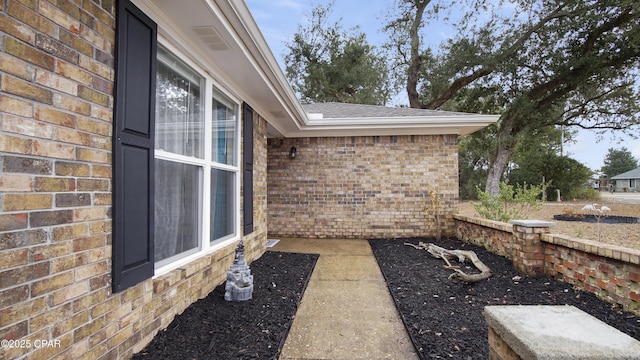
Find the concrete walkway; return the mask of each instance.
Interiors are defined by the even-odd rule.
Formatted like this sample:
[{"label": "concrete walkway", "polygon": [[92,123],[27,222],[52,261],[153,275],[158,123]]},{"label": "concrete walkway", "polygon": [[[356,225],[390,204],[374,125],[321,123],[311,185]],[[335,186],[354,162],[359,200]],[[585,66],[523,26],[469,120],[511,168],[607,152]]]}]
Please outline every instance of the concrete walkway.
[{"label": "concrete walkway", "polygon": [[402,323],[367,240],[282,239],[272,250],[277,251],[311,253],[321,254],[319,258],[299,308],[279,359],[418,359],[417,355]]}]

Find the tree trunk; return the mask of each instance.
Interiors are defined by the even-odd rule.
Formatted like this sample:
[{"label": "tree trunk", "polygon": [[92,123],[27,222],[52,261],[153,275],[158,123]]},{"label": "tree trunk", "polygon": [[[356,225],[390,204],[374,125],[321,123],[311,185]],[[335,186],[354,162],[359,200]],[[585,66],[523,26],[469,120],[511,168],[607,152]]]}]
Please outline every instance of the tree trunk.
[{"label": "tree trunk", "polygon": [[499,186],[503,173],[508,161],[509,155],[509,151],[506,147],[502,145],[498,145],[498,147],[495,158],[491,163],[489,168],[485,191],[490,195],[499,195]]},{"label": "tree trunk", "polygon": [[515,144],[515,141],[513,137],[513,131],[518,114],[516,113],[503,118],[498,125],[497,142],[497,149],[494,157],[490,163],[485,191],[490,195],[499,195],[499,185],[504,171],[508,164],[510,153]]},{"label": "tree trunk", "polygon": [[422,63],[422,57],[420,54],[420,36],[419,31],[421,27],[424,11],[431,0],[414,0],[413,4],[416,10],[416,16],[409,30],[410,42],[410,62],[407,71],[407,84],[406,88],[409,101],[409,106],[412,108],[421,108],[422,106],[419,100],[419,96],[417,86],[419,79],[419,74]]},{"label": "tree trunk", "polygon": [[417,89],[418,77],[417,73],[420,66],[420,59],[416,57],[411,63],[408,69],[407,78],[407,85],[406,89],[410,108],[421,108],[421,104],[419,100],[419,95]]}]

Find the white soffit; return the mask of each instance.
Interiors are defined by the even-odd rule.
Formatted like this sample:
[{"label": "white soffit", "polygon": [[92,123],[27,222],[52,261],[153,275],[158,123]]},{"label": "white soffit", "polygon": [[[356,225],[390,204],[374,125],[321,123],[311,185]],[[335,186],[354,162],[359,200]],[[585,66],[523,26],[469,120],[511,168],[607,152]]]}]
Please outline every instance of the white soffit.
[{"label": "white soffit", "polygon": [[[385,135],[453,134],[462,136],[478,130],[496,121],[499,116],[455,113],[460,116],[444,115],[416,116],[359,116],[349,115],[344,117],[330,116],[316,110],[307,113],[297,98],[244,1],[230,0],[194,0],[186,1],[164,0],[132,0],[159,24],[159,32],[196,62],[235,96],[249,103],[268,123],[268,137],[380,136]],[[393,109],[382,107],[376,107],[380,109]]]},{"label": "white soffit", "polygon": [[165,0],[131,0],[158,24],[159,34],[202,68],[219,83],[224,90],[229,92],[236,98],[245,101],[257,111],[269,124],[269,133],[273,136],[280,136],[298,129],[305,123],[306,115],[251,15],[244,1],[230,0],[191,0],[187,1]]}]

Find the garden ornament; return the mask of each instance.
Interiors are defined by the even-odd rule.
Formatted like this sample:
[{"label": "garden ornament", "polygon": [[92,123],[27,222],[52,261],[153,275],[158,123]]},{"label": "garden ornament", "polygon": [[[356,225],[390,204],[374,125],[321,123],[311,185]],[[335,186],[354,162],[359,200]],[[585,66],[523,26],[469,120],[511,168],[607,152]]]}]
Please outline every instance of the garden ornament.
[{"label": "garden ornament", "polygon": [[225,293],[224,298],[228,301],[245,301],[251,299],[254,286],[253,285],[253,276],[249,267],[246,263],[244,257],[244,246],[241,240],[236,250],[234,262],[227,273],[227,280],[225,286]]}]

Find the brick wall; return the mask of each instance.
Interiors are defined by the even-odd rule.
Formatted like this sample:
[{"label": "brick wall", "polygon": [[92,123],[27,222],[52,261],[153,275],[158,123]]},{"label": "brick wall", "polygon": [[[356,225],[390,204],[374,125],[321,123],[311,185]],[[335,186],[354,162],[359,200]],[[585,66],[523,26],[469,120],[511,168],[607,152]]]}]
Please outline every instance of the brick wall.
[{"label": "brick wall", "polygon": [[545,272],[577,287],[593,293],[610,302],[621,305],[626,309],[640,315],[640,251],[604,244],[589,240],[560,235],[543,235],[542,240],[545,245]]},{"label": "brick wall", "polygon": [[[402,136],[272,139],[268,140],[268,223],[270,236],[328,238],[369,238],[423,236],[434,236],[436,231],[432,218],[425,213],[425,208],[430,202],[430,191],[434,190],[441,195],[440,215],[444,234],[454,234],[454,226],[452,217],[458,198],[457,135],[434,135],[430,136]],[[290,158],[290,147],[296,147],[297,155],[295,159]]]},{"label": "brick wall", "polygon": [[[256,112],[254,112],[254,150],[253,185],[254,221],[254,232],[248,236],[244,236],[245,254],[246,260],[249,262],[259,258],[267,250],[267,234],[268,230],[267,215],[267,122]],[[242,197],[239,204],[243,204]],[[241,189],[242,195],[245,189]],[[239,220],[242,225],[242,219]],[[226,278],[226,269],[224,275]]]},{"label": "brick wall", "polygon": [[[56,6],[47,1],[27,1],[7,0],[0,3],[0,202],[0,339],[52,340],[56,346],[1,349],[0,359],[44,359],[56,356],[72,359],[107,359],[126,358],[138,351],[161,329],[167,326],[176,314],[223,282],[226,271],[233,261],[234,243],[156,278],[146,280],[118,294],[111,294],[111,201],[112,177],[111,156],[113,104],[115,0],[58,1]],[[258,258],[266,249],[266,123],[256,115],[255,122],[254,208],[255,231],[245,239],[247,261]]]},{"label": "brick wall", "polygon": [[455,214],[454,219],[464,221],[456,221],[456,235],[459,240],[469,243],[484,247],[497,255],[503,256],[509,259],[513,259],[512,254],[512,249],[513,225],[501,222],[480,218],[461,217]]},{"label": "brick wall", "polygon": [[455,215],[457,237],[461,240],[483,246],[488,250],[513,260],[515,267],[526,273],[531,272],[549,275],[571,284],[577,288],[591,292],[606,301],[623,306],[624,309],[640,315],[640,251],[569,236],[547,233],[549,229],[538,231],[532,230],[525,233],[532,236],[527,240],[533,243],[523,248],[520,238],[525,231],[519,226],[483,219]]}]

